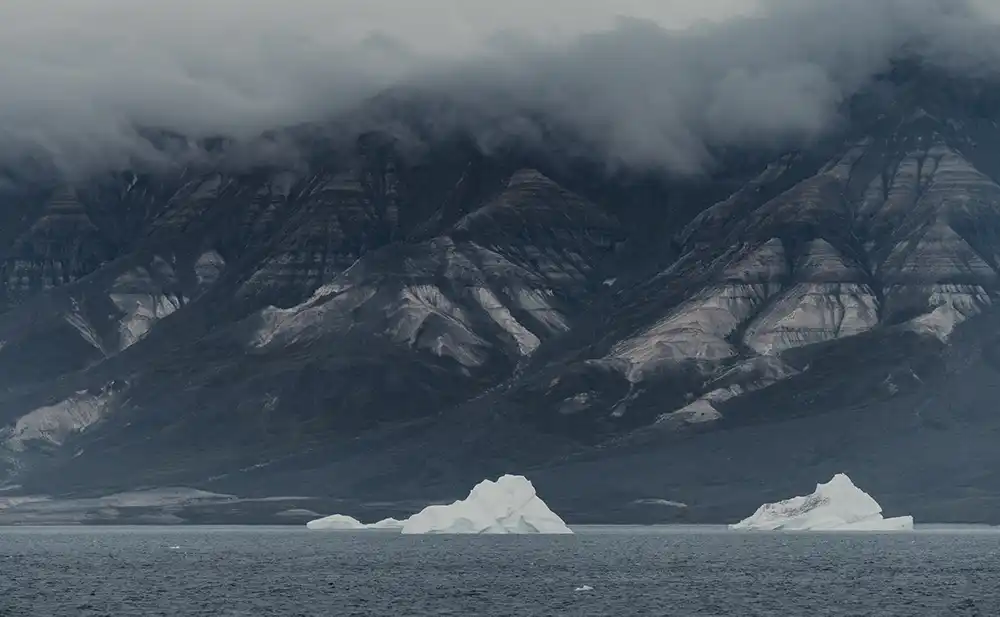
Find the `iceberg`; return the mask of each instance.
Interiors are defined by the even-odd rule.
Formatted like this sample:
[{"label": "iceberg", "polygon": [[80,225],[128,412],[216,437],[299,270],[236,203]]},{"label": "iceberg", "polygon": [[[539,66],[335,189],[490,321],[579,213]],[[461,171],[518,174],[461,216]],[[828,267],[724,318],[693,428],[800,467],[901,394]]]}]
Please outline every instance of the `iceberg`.
[{"label": "iceberg", "polygon": [[387,518],[375,523],[365,526],[369,529],[380,530],[401,530],[405,521],[400,521],[393,518]]},{"label": "iceberg", "polygon": [[882,515],[882,508],[871,496],[856,486],[847,475],[841,473],[835,475],[829,482],[819,484],[811,495],[794,497],[780,502],[762,505],[753,515],[728,527],[734,530],[759,530],[763,531],[786,530],[840,531],[912,531],[914,518],[906,516],[885,519]]},{"label": "iceberg", "polygon": [[474,487],[467,498],[445,505],[432,505],[403,521],[390,518],[371,524],[365,524],[349,516],[334,515],[308,522],[306,527],[313,530],[394,530],[406,535],[429,534],[569,534],[573,533],[561,518],[553,512],[538,496],[531,482],[522,476],[504,475],[495,481],[485,480]]},{"label": "iceberg", "polygon": [[360,530],[367,529],[368,526],[349,516],[337,514],[310,521],[306,525],[309,530]]},{"label": "iceberg", "polygon": [[379,530],[400,530],[405,522],[390,518],[385,519],[373,524],[366,524],[350,516],[337,514],[310,521],[306,525],[309,530],[342,531]]},{"label": "iceberg", "polygon": [[561,518],[553,512],[548,507],[538,496],[531,482],[522,476],[504,475],[496,481],[485,480],[474,487],[467,498],[448,505],[432,505],[406,520],[400,533],[407,534],[569,534],[573,533]]}]

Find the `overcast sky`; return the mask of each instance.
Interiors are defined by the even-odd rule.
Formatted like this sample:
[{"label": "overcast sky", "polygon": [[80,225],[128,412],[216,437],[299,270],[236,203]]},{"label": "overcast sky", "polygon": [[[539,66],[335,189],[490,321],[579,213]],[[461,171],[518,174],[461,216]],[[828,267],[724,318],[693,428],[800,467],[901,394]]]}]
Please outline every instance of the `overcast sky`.
[{"label": "overcast sky", "polygon": [[469,0],[284,0],[277,2],[242,0],[1,0],[0,19],[0,155],[9,158],[42,152],[69,166],[107,160],[109,165],[136,151],[135,125],[166,128],[197,136],[217,133],[245,138],[266,129],[320,118],[347,109],[386,87],[398,84],[446,93],[466,103],[471,111],[463,122],[494,122],[483,130],[532,131],[518,121],[526,111],[554,114],[575,128],[598,154],[630,164],[658,165],[682,172],[701,170],[712,144],[800,139],[819,132],[833,120],[838,103],[884,65],[900,44],[921,36],[931,56],[963,67],[999,58],[984,28],[1000,10],[984,0],[974,9],[959,0]]}]

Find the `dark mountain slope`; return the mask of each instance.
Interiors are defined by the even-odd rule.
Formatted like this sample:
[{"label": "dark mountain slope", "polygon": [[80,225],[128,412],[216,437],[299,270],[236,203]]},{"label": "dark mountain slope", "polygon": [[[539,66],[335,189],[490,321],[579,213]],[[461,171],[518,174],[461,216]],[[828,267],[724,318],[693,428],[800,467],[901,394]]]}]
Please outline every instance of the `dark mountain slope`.
[{"label": "dark mountain slope", "polygon": [[483,476],[509,471],[531,472],[552,504],[577,520],[726,520],[751,510],[763,499],[799,492],[843,469],[893,509],[908,510],[924,520],[995,521],[993,458],[992,438],[998,427],[988,407],[996,369],[1000,249],[1000,112],[991,88],[926,71],[905,74],[902,68],[846,104],[842,128],[804,151],[721,152],[715,173],[695,179],[609,171],[568,154],[572,146],[480,152],[465,139],[410,145],[376,132],[345,143],[316,141],[304,164],[293,168],[211,168],[129,175],[17,197],[26,201],[9,255],[0,328],[0,405],[7,479],[31,493],[84,494],[175,484],[255,496],[293,493],[341,500],[342,507],[393,515],[424,500],[452,497]]}]

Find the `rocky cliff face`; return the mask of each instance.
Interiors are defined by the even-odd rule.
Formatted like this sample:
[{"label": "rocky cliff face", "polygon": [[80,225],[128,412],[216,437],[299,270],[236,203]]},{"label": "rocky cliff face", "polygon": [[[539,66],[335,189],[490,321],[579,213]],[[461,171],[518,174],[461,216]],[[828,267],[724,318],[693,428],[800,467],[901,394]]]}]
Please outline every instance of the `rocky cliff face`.
[{"label": "rocky cliff face", "polygon": [[[673,395],[657,390],[641,423],[653,422],[676,426],[719,422],[743,395],[809,371],[812,356],[838,342],[862,335],[871,340],[913,333],[931,345],[946,343],[957,325],[991,308],[997,293],[996,229],[1000,221],[1000,186],[979,169],[949,140],[947,127],[924,115],[894,126],[886,136],[845,144],[844,149],[814,172],[765,199],[760,194],[796,171],[793,160],[781,160],[732,196],[706,209],[677,234],[680,258],[638,286],[618,290],[611,322],[629,327],[588,346],[583,364],[602,367],[620,378],[627,391],[610,416],[625,416],[653,385],[672,380],[678,385]],[[652,291],[662,299],[637,323],[629,319],[640,301],[635,295]],[[606,403],[574,412],[606,414]],[[887,392],[896,388],[892,371],[884,375]],[[581,393],[558,392],[580,401]],[[876,396],[878,388],[863,397]]]},{"label": "rocky cliff face", "polygon": [[[704,183],[636,174],[602,175],[577,162],[538,152],[481,153],[459,139],[413,158],[371,134],[338,152],[317,153],[304,167],[227,171],[209,168],[99,178],[83,185],[24,190],[11,198],[0,289],[0,458],[7,483],[31,493],[107,492],[153,486],[186,485],[215,491],[269,494],[285,491],[368,502],[446,496],[478,475],[532,469],[556,502],[586,520],[717,520],[748,504],[744,484],[766,482],[780,495],[797,475],[845,471],[920,517],[915,475],[898,456],[901,449],[924,448],[934,474],[956,435],[1000,429],[978,406],[994,368],[1000,252],[1000,110],[931,94],[925,85],[873,110],[859,104],[847,130],[805,152],[743,155]],[[927,513],[953,512],[956,520],[985,519],[990,502],[959,494],[923,505]],[[958,383],[968,401],[944,420],[925,406]],[[955,484],[980,492],[994,481],[965,469]],[[870,432],[891,434],[880,444]]]}]

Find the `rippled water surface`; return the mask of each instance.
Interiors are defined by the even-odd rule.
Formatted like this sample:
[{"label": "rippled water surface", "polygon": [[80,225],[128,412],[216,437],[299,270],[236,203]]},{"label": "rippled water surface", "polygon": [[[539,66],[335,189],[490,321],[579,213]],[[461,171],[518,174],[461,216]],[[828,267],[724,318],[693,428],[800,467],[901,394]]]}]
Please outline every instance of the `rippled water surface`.
[{"label": "rippled water surface", "polygon": [[0,529],[0,615],[78,616],[159,615],[303,616],[322,615],[680,615],[1000,615],[1000,532],[929,532],[896,535],[740,534],[701,529],[587,529],[572,537],[493,536],[407,537],[386,533],[351,534],[268,528],[80,528],[72,529]]}]

